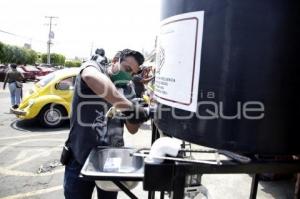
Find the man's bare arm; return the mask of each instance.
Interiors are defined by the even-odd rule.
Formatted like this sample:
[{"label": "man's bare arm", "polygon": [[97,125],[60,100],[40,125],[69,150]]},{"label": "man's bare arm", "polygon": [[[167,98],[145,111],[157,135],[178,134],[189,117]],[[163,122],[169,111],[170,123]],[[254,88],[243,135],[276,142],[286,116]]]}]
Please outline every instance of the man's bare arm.
[{"label": "man's bare arm", "polygon": [[7,81],[8,81],[8,77],[9,73],[7,72],[5,76],[4,82],[3,85],[3,89],[7,88],[6,87]]},{"label": "man's bare arm", "polygon": [[103,98],[108,102],[118,109],[127,109],[131,107],[132,103],[128,100],[121,94],[118,91],[115,86],[107,76],[95,68],[93,67],[88,67],[82,70],[81,77],[83,80],[92,91],[99,96]]}]

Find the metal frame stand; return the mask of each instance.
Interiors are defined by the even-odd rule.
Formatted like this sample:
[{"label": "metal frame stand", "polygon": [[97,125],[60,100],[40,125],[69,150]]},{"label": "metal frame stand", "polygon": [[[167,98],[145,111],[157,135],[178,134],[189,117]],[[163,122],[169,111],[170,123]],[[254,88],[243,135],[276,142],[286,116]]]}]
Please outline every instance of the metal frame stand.
[{"label": "metal frame stand", "polygon": [[259,180],[258,174],[253,174],[252,177],[251,188],[250,195],[250,199],[256,199],[258,186]]},{"label": "metal frame stand", "polygon": [[[160,136],[160,135],[157,128],[152,119],[151,120],[151,128],[152,132],[151,139],[151,147],[152,145],[155,141],[156,140],[161,137]],[[148,199],[155,199],[155,191],[149,191],[148,194]],[[160,194],[160,199],[164,199],[164,191],[161,191]]]},{"label": "metal frame stand", "polygon": [[[269,161],[251,160],[251,162],[239,162],[235,160],[227,160],[225,161],[221,161],[221,165],[198,164],[194,163],[168,162],[158,165],[145,164],[145,172],[144,181],[144,189],[149,191],[148,195],[148,199],[155,199],[155,191],[160,191],[160,198],[163,199],[165,191],[172,191],[171,198],[174,199],[184,199],[184,189],[186,181],[186,176],[196,174],[230,174],[245,173],[252,174],[252,179],[250,191],[250,199],[256,199],[257,195],[258,186],[259,180],[259,174],[264,173],[296,173],[300,172],[300,160],[280,161]],[[151,121],[152,130],[152,134],[151,145],[155,142],[154,141],[160,137],[158,130],[155,124]],[[236,154],[229,152],[229,159],[232,158],[232,153],[235,157]],[[153,173],[156,177],[153,177]]]},{"label": "metal frame stand", "polygon": [[128,198],[134,199],[138,199],[138,197],[137,197],[126,187],[119,181],[115,180],[111,181],[117,186],[128,196],[130,197]]},{"label": "metal frame stand", "polygon": [[252,180],[250,194],[250,199],[255,199],[257,195],[257,190],[259,181],[258,174],[265,173],[296,173],[300,172],[300,161],[296,160],[284,161],[265,161],[253,159],[248,163],[240,163],[234,160],[227,160],[221,161],[221,165],[214,165],[202,163],[191,163],[177,162],[171,161],[160,164],[152,164],[146,163],[144,173],[144,189],[150,191],[169,191],[173,192],[171,198],[176,199],[184,199],[184,191],[186,179],[186,176],[198,174],[198,175],[209,174],[239,174],[245,173],[252,174]]}]

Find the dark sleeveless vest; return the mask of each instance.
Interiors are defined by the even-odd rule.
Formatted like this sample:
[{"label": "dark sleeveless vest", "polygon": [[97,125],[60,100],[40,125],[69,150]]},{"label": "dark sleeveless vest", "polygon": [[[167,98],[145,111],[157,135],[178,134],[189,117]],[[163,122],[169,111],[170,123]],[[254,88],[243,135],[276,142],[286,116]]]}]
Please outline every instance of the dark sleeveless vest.
[{"label": "dark sleeveless vest", "polygon": [[76,78],[74,94],[72,104],[70,123],[70,134],[69,141],[68,145],[71,149],[73,156],[77,162],[83,165],[92,148],[99,146],[110,146],[119,147],[124,146],[123,133],[124,121],[117,119],[111,119],[107,120],[105,117],[106,113],[111,106],[110,104],[100,97],[95,94],[86,84],[81,77],[81,73],[84,68],[89,67],[93,67],[97,68],[100,72],[107,75],[104,67],[100,65],[93,61],[88,61],[90,62],[85,63]]}]

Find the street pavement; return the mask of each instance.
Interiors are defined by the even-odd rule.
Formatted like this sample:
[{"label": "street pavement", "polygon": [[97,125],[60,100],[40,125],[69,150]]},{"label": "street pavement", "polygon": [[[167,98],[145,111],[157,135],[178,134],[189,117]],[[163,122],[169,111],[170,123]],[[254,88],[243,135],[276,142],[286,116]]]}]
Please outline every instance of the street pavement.
[{"label": "street pavement", "polygon": [[[18,119],[12,114],[9,113],[9,95],[8,90],[2,90],[2,82],[0,82],[0,179],[0,199],[16,199],[21,198],[44,199],[63,199],[63,181],[64,167],[59,164],[59,159],[62,146],[69,132],[69,125],[67,124],[61,128],[51,129],[45,129],[38,125],[36,121],[32,120],[28,121],[22,121]],[[216,199],[238,199],[249,198],[250,191],[251,179],[249,175],[230,175],[203,175],[202,182],[208,190],[210,197]],[[290,199],[293,195],[293,180],[285,180],[287,181],[260,182],[258,194],[258,199],[270,199],[274,198],[285,199]],[[146,147],[150,147],[151,138],[150,123],[144,124],[137,134],[131,135],[126,131],[124,137],[126,146],[138,148]],[[141,182],[132,192],[140,198],[147,198],[147,192],[143,191]],[[26,83],[24,86],[24,93],[31,87],[33,83]],[[123,199],[128,198],[125,194],[120,192],[118,198]],[[194,149],[200,147],[193,145]],[[96,199],[96,194],[92,197]],[[155,197],[158,198],[158,193]]]}]

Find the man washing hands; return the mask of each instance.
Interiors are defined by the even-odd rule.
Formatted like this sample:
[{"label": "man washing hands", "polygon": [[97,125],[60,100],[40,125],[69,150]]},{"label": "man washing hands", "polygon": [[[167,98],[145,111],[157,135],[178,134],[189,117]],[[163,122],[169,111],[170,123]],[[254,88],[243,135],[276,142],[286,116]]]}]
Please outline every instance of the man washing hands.
[{"label": "man washing hands", "polygon": [[[133,89],[128,87],[128,83],[134,75],[138,73],[144,61],[144,57],[140,52],[128,49],[121,51],[114,57],[112,65],[106,68],[92,61],[83,64],[79,74],[76,79],[74,95],[72,105],[72,110],[70,122],[70,133],[66,144],[71,154],[70,160],[66,163],[64,181],[64,194],[66,199],[86,199],[91,198],[96,182],[86,181],[79,177],[80,171],[91,150],[95,147],[100,146],[105,146],[120,147],[124,146],[123,135],[124,124],[129,132],[133,134],[137,132],[140,124],[148,120],[149,116],[145,108],[136,103],[131,101],[134,97]],[[107,192],[97,187],[98,198],[113,199],[117,198],[117,192]],[[106,118],[106,113],[112,106],[121,111],[125,117]]]}]

